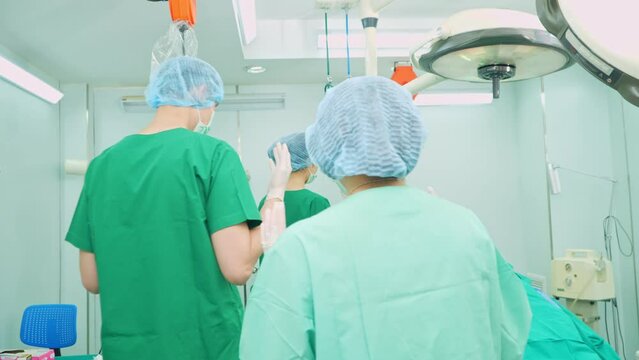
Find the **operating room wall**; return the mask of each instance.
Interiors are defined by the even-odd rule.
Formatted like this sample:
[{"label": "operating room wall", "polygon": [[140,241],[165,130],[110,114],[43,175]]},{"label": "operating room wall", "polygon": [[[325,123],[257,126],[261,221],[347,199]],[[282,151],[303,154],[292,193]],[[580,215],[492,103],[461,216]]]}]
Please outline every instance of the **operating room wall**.
[{"label": "operating room wall", "polygon": [[516,115],[513,121],[517,129],[516,139],[518,144],[514,150],[516,154],[518,163],[515,174],[518,178],[519,186],[521,217],[518,225],[522,232],[521,250],[525,252],[526,258],[524,267],[514,269],[527,275],[534,274],[543,276],[547,284],[550,279],[550,265],[551,253],[549,205],[545,166],[544,133],[544,122],[539,92],[540,86],[540,79],[535,79],[514,84],[516,100]]},{"label": "operating room wall", "polygon": [[[611,92],[609,95],[612,136],[612,146],[614,157],[615,178],[617,182],[612,210],[612,214],[617,218],[633,240],[639,225],[639,162],[639,109],[622,99],[618,94]],[[626,355],[629,359],[639,348],[639,338],[638,334],[639,321],[637,317],[639,310],[639,303],[637,299],[637,255],[635,251],[631,257],[621,256],[615,236],[612,240],[613,255],[617,280],[618,298],[620,310],[620,316],[624,331]],[[621,246],[626,254],[631,248],[624,234],[620,230]]]},{"label": "operating room wall", "polygon": [[[61,251],[60,255],[61,265],[60,283],[61,287],[61,302],[75,304],[78,308],[78,336],[76,344],[72,347],[64,350],[64,354],[86,354],[89,350],[89,339],[96,334],[95,328],[89,328],[89,319],[96,314],[95,300],[96,296],[88,294],[81,284],[78,262],[78,249],[65,241],[65,236],[70,224],[83,184],[83,175],[63,174],[61,212],[62,222]],[[60,116],[62,132],[61,141],[61,160],[87,160],[90,146],[89,136],[88,88],[87,84],[63,84],[60,89],[66,94],[60,105]]]},{"label": "operating room wall", "polygon": [[[580,68],[576,66],[562,72],[517,84],[518,100],[518,112],[521,170],[522,195],[525,203],[522,227],[528,256],[528,270],[550,277],[550,257],[562,257],[566,249],[593,249],[604,252],[602,221],[610,213],[618,217],[625,227],[630,228],[631,205],[628,188],[628,176],[621,102],[617,94],[591,77]],[[618,246],[613,244],[615,279],[621,322],[628,358],[639,348],[639,334],[636,308],[634,259],[621,257]],[[548,161],[557,166],[561,185],[561,194],[549,195],[546,177],[546,147]],[[602,320],[599,333],[605,336],[605,328]],[[611,336],[613,323],[610,314],[608,318]],[[606,177],[617,181],[614,186]],[[625,133],[629,135],[633,132],[628,128]],[[604,312],[601,304],[600,311],[603,317]]]},{"label": "operating room wall", "polygon": [[[578,66],[569,70],[546,77],[544,85],[546,105],[545,110],[548,127],[548,148],[549,160],[559,168],[562,189],[561,194],[550,196],[553,242],[553,253],[555,257],[563,256],[566,248],[587,248],[604,252],[604,236],[602,228],[602,220],[612,212],[623,220],[629,210],[622,205],[628,201],[628,194],[623,190],[624,168],[615,167],[616,159],[623,158],[625,154],[613,150],[613,119],[611,112],[619,103],[611,101],[611,90],[604,86]],[[616,278],[617,300],[619,305],[620,325],[624,337],[626,356],[631,357],[639,348],[639,333],[636,307],[634,273],[627,271],[627,260],[621,257],[618,246],[613,244],[612,253]],[[598,332],[605,336],[605,314],[600,303],[599,309],[603,319]],[[611,336],[614,323],[608,306],[608,320]],[[611,182],[600,178],[610,178],[617,181],[616,186]],[[616,349],[621,352],[624,348],[618,344]],[[596,176],[587,176],[574,171]]]},{"label": "operating room wall", "polygon": [[[59,245],[60,229],[60,168],[59,164],[60,140],[59,107],[48,103],[0,79],[0,349],[22,347],[19,336],[22,313],[31,304],[59,302],[60,296],[60,249]],[[56,87],[58,82],[15,58],[7,55],[8,51],[0,47],[0,53],[34,72]]]}]

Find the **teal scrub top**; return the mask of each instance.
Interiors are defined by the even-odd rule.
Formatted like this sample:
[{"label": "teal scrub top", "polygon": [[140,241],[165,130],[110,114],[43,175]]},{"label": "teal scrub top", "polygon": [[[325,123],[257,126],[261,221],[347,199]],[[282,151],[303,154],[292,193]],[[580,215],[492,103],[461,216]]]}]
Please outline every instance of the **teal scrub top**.
[{"label": "teal scrub top", "polygon": [[521,359],[529,332],[530,314],[525,292],[518,278],[496,249],[483,225],[472,212],[418,189],[403,186],[371,189],[355,194],[317,215],[287,229],[272,250],[267,253],[250,296],[245,316],[240,349],[241,359],[325,359],[329,360],[376,359],[505,359]]},{"label": "teal scrub top", "polygon": [[620,358],[608,343],[572,313],[560,304],[532,286],[529,279],[519,274],[520,279],[526,290],[532,313],[532,322],[528,341],[523,360],[616,360]]},{"label": "teal scrub top", "polygon": [[[311,217],[330,207],[330,202],[322,196],[316,193],[306,189],[300,189],[302,190],[285,191],[284,200],[286,216],[286,227],[290,226],[297,222]],[[265,201],[265,198],[263,198],[258,207],[261,211]]]},{"label": "teal scrub top", "polygon": [[250,228],[259,225],[260,217],[242,165],[235,151],[222,141],[184,129],[174,129],[150,135],[131,135],[107,150],[91,162],[80,198],[66,239],[78,248],[95,254],[99,283],[102,318],[102,337],[103,353],[106,360],[135,359],[154,359],[171,355],[191,359],[238,359],[239,341],[243,309],[237,288],[222,277],[209,236],[219,230],[246,222]]}]

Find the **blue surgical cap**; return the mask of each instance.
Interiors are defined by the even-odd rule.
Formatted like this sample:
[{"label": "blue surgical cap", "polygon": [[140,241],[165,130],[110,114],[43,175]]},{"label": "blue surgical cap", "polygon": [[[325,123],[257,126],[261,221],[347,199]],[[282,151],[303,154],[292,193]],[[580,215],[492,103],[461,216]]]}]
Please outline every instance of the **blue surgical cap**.
[{"label": "blue surgical cap", "polygon": [[305,133],[301,132],[288,135],[281,138],[269,147],[267,154],[270,159],[275,160],[274,158],[273,149],[277,143],[286,144],[290,153],[291,159],[292,171],[298,171],[304,169],[312,165],[306,146]]},{"label": "blue surgical cap", "polygon": [[328,177],[338,180],[346,176],[364,175],[375,177],[385,177],[404,178],[415,168],[426,137],[426,131],[423,125],[419,111],[415,105],[409,92],[390,79],[366,76],[349,79],[328,91],[319,106],[315,122],[306,131],[306,143],[310,157]]},{"label": "blue surgical cap", "polygon": [[209,108],[222,102],[224,93],[222,80],[218,72],[209,64],[197,58],[188,56],[178,56],[170,59],[161,64],[151,75],[145,94],[147,103],[151,108],[156,109],[160,106],[169,105],[182,107]]}]

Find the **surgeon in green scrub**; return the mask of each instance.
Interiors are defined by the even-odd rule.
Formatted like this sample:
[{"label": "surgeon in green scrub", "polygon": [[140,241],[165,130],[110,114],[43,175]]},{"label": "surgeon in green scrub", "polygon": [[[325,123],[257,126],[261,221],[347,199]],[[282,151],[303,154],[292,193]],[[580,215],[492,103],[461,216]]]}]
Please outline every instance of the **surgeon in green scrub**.
[{"label": "surgeon in green scrub", "polygon": [[[286,144],[290,154],[291,160],[292,172],[287,185],[285,195],[286,221],[287,227],[299,221],[313,216],[330,207],[328,199],[304,187],[312,183],[316,177],[318,169],[311,161],[306,148],[305,133],[301,132],[285,136],[280,139],[269,147],[267,154],[270,159],[275,160],[273,151],[277,143]],[[259,206],[260,210],[263,207],[266,197],[261,200]]]},{"label": "surgeon in green scrub", "polygon": [[416,166],[426,135],[420,114],[407,91],[389,79],[378,77],[359,77],[347,80],[327,92],[317,111],[316,121],[306,130],[306,144],[312,161],[342,189],[347,198],[321,213],[287,228],[271,251],[266,254],[248,302],[242,333],[240,355],[244,360],[281,359],[418,359],[422,360],[463,359],[522,359],[527,339],[531,316],[525,290],[510,266],[503,260],[483,225],[471,211],[407,185],[405,178]]},{"label": "surgeon in green scrub", "polygon": [[556,359],[567,360],[618,360],[619,357],[608,343],[590,328],[585,323],[556,301],[532,286],[530,280],[522,275],[518,275],[526,290],[532,313],[532,323],[527,345],[524,356],[524,360],[552,360]]},{"label": "surgeon in green scrub", "polygon": [[[250,190],[245,172],[237,154],[227,143],[207,135],[216,107],[223,100],[223,84],[217,71],[203,60],[185,56],[167,60],[152,75],[146,93],[147,102],[156,112],[152,122],[137,134],[126,137],[93,160],[87,172],[83,189],[66,240],[80,249],[80,266],[82,282],[89,292],[101,294],[103,356],[107,360],[167,359],[171,358],[237,360],[243,309],[236,285],[247,282],[257,258],[272,245],[273,239],[262,236],[261,218]],[[265,209],[270,218],[284,217],[282,199],[290,171],[290,160],[285,146],[278,144]]]}]

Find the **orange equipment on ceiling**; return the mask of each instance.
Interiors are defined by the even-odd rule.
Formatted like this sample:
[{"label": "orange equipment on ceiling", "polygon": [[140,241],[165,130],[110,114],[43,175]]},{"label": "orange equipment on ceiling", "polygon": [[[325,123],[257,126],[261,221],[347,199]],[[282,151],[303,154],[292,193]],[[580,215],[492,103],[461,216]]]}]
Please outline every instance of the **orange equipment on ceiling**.
[{"label": "orange equipment on ceiling", "polygon": [[169,0],[169,5],[170,9],[171,17],[174,22],[182,20],[187,22],[191,27],[195,26],[196,20],[196,0]]},{"label": "orange equipment on ceiling", "polygon": [[[395,63],[393,74],[390,79],[396,82],[402,86],[417,78],[417,76],[413,69],[412,65],[409,62],[408,64],[402,63]],[[412,98],[415,99],[416,95]]]}]

